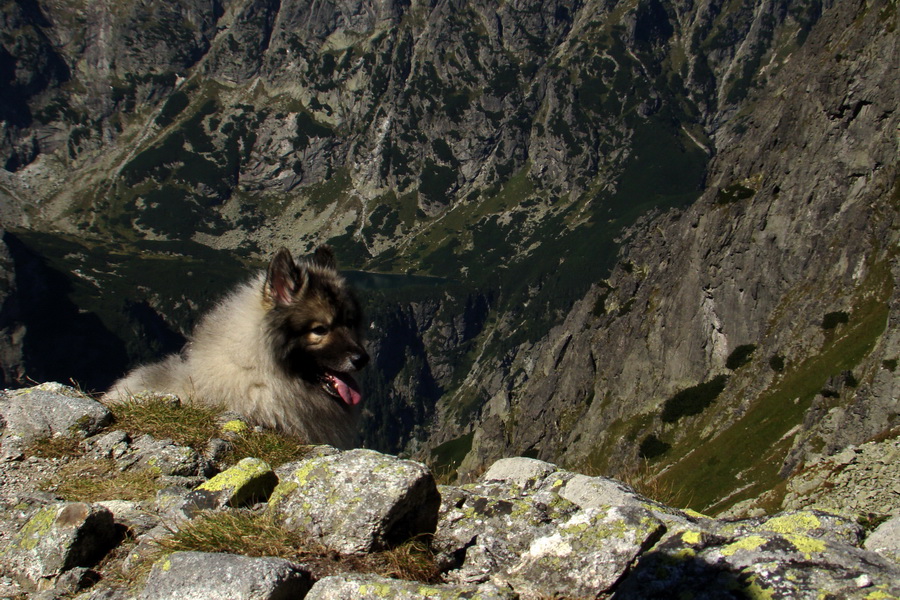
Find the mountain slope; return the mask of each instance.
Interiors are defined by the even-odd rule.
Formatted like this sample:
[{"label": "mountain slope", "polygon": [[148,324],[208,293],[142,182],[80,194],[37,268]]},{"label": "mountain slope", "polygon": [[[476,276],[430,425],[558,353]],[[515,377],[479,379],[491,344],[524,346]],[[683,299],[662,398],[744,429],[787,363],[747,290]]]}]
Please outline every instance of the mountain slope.
[{"label": "mountain slope", "polygon": [[[7,3],[3,8],[1,74],[11,92],[0,103],[4,124],[0,186],[5,224],[63,273],[72,273],[73,296],[125,342],[130,360],[146,357],[139,338],[150,330],[190,331],[185,307],[205,304],[237,277],[224,265],[194,281],[194,257],[257,265],[281,244],[300,251],[328,241],[346,267],[394,273],[394,279],[361,278],[373,322],[367,443],[392,452],[403,450],[467,474],[501,456],[519,453],[620,475],[648,457],[651,471],[694,489],[695,505],[712,511],[771,487],[806,459],[896,427],[894,311],[896,183],[896,6],[888,2],[712,1],[687,6],[662,0],[616,2],[316,2],[246,0],[206,3],[184,0],[159,6],[136,3]],[[121,265],[151,249],[152,284],[134,292],[134,271]],[[52,232],[57,242],[16,228]],[[408,280],[406,272],[438,276],[429,280]]]},{"label": "mountain slope", "polygon": [[896,260],[898,192],[896,151],[897,87],[888,56],[898,56],[889,7],[848,10],[842,5],[826,11],[800,51],[757,93],[751,106],[716,135],[717,155],[709,168],[709,187],[700,200],[682,213],[651,220],[634,229],[619,267],[603,285],[595,286],[547,338],[519,353],[511,363],[529,375],[525,385],[485,390],[492,398],[464,466],[474,468],[489,456],[530,452],[622,474],[643,454],[671,485],[684,487],[696,508],[714,511],[767,490],[810,457],[862,441],[898,426],[896,362]]}]

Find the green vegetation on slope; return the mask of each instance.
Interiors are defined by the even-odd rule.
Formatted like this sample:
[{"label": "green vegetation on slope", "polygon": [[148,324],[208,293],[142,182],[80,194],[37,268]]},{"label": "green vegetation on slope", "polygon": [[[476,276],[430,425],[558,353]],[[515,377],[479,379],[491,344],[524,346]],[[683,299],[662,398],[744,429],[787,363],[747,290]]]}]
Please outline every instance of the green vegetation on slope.
[{"label": "green vegetation on slope", "polygon": [[788,432],[801,422],[814,397],[822,390],[824,382],[831,376],[856,367],[871,351],[886,327],[892,282],[887,264],[876,264],[872,268],[866,281],[860,286],[857,303],[851,312],[848,321],[828,335],[822,348],[796,364],[789,364],[782,373],[733,424],[710,439],[699,439],[693,435],[688,435],[672,449],[674,463],[658,478],[667,485],[679,484],[691,492],[690,508],[713,515],[742,500],[752,498],[775,488],[781,481],[779,474],[783,460],[793,441]]}]

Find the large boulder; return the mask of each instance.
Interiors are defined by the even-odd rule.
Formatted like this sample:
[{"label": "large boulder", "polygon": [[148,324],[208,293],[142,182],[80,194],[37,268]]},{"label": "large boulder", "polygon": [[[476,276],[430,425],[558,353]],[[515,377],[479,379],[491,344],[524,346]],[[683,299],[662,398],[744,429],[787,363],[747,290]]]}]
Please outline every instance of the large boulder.
[{"label": "large boulder", "polygon": [[47,587],[65,572],[80,567],[93,567],[111,549],[119,542],[122,536],[118,532],[111,512],[105,507],[78,502],[50,504],[40,509],[32,516],[13,539],[2,555],[2,562],[13,575],[42,587]]},{"label": "large boulder", "polygon": [[7,459],[17,457],[25,446],[39,439],[63,435],[86,437],[94,434],[113,420],[109,409],[98,402],[81,394],[72,388],[56,383],[46,383],[31,388],[16,390],[7,390],[0,392],[0,442],[3,456]]},{"label": "large boulder", "polygon": [[139,597],[140,600],[286,600],[290,598],[302,598],[310,588],[310,574],[300,566],[285,559],[266,557],[257,558],[223,553],[175,552],[156,562]]},{"label": "large boulder", "polygon": [[424,465],[371,451],[359,449],[328,456],[316,457],[297,463],[296,468],[280,481],[269,501],[270,508],[279,516],[286,527],[309,534],[330,548],[343,553],[364,553],[398,544],[418,535],[434,533],[436,527],[440,498],[433,476]]},{"label": "large boulder", "polygon": [[491,584],[477,586],[435,585],[386,578],[373,575],[350,574],[326,577],[317,581],[304,600],[382,600],[388,598],[394,600],[514,600],[518,596],[510,590],[501,589]]}]

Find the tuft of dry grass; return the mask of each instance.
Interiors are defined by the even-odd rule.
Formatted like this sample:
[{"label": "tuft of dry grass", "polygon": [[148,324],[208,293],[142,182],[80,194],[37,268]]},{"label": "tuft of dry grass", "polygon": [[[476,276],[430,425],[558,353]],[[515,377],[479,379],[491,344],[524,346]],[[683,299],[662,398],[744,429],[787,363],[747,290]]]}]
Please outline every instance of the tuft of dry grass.
[{"label": "tuft of dry grass", "polygon": [[691,494],[681,487],[668,480],[663,480],[653,471],[648,460],[641,460],[638,467],[623,475],[622,481],[631,487],[639,494],[663,504],[676,508],[685,508],[691,504]]},{"label": "tuft of dry grass", "polygon": [[235,464],[244,457],[251,457],[261,459],[274,468],[288,462],[299,460],[307,457],[314,447],[304,443],[295,437],[286,435],[273,431],[248,431],[232,439],[232,451],[225,457],[224,462],[228,464]]},{"label": "tuft of dry grass", "polygon": [[44,458],[74,458],[83,456],[84,449],[79,438],[71,436],[56,436],[37,439],[31,443],[23,452],[29,456],[36,456]]},{"label": "tuft of dry grass", "polygon": [[52,477],[41,485],[41,489],[52,492],[67,500],[73,501],[94,502],[108,500],[140,501],[154,497],[160,487],[158,483],[158,475],[149,470],[129,471],[120,471],[114,460],[106,459],[99,460],[80,458],[65,465]]},{"label": "tuft of dry grass", "polygon": [[220,433],[215,419],[222,409],[189,402],[178,404],[164,397],[150,397],[113,403],[108,406],[115,418],[116,428],[124,430],[133,436],[148,434],[157,439],[171,439],[177,444],[201,448],[213,437]]},{"label": "tuft of dry grass", "polygon": [[346,556],[330,550],[317,541],[297,532],[282,527],[275,516],[268,512],[254,512],[242,510],[205,513],[192,520],[170,536],[157,542],[165,552],[186,551],[217,552],[240,554],[255,557],[270,556],[301,562],[310,569],[315,579],[338,573],[352,572],[373,573],[384,576],[428,583],[440,582],[440,575],[427,540],[415,538],[392,549],[361,556]]}]

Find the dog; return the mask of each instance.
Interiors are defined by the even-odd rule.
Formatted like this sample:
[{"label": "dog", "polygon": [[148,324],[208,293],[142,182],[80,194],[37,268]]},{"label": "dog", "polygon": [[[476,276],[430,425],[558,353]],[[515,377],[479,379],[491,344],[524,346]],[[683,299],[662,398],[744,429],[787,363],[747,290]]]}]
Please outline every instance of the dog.
[{"label": "dog", "polygon": [[312,257],[295,262],[287,248],[279,249],[265,271],[227,296],[200,320],[182,351],[157,363],[138,367],[114,384],[102,399],[110,401],[123,400],[142,390],[174,394],[185,400],[220,406],[245,416],[251,423],[293,435],[311,444],[326,444],[345,449],[355,446],[358,434],[357,427],[362,396],[353,375],[369,362],[363,339],[364,320],[358,299],[337,270],[334,254],[329,246],[319,246]]}]

